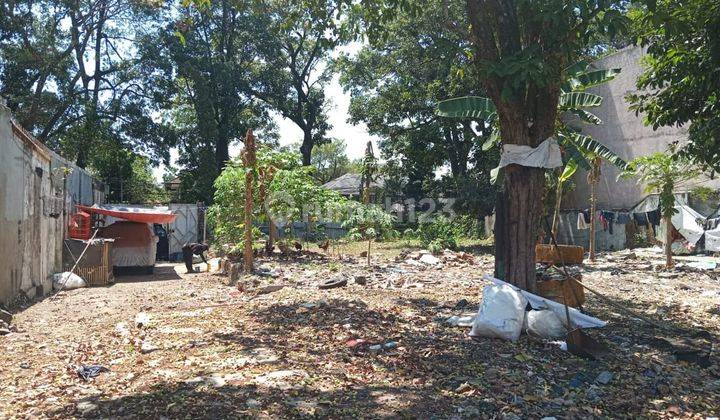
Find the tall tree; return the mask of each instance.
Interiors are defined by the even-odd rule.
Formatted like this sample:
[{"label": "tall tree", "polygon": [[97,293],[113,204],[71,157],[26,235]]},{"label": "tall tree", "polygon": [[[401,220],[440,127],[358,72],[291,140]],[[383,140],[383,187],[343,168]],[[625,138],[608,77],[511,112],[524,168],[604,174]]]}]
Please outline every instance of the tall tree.
[{"label": "tall tree", "polygon": [[321,184],[328,182],[348,172],[349,172],[350,162],[346,153],[346,143],[341,139],[334,139],[329,142],[319,145],[315,145],[311,160],[311,163],[315,168],[313,175]]},{"label": "tall tree", "polygon": [[342,0],[306,0],[294,2],[279,0],[262,0],[261,11],[270,21],[262,35],[257,34],[256,45],[263,64],[256,68],[255,79],[251,86],[253,94],[264,101],[284,117],[294,122],[304,132],[300,150],[304,165],[310,165],[313,146],[328,141],[325,135],[330,126],[327,120],[325,98],[323,88],[330,78],[330,73],[325,61],[333,49],[345,41],[347,33],[342,20],[341,8]]},{"label": "tall tree", "polygon": [[[489,136],[490,130],[483,120],[472,119],[452,120],[438,118],[434,111],[435,102],[449,97],[470,92],[477,94],[483,93],[470,62],[470,43],[443,24],[449,13],[462,20],[465,12],[456,4],[450,11],[443,10],[443,0],[430,1],[417,13],[398,12],[395,19],[385,24],[386,36],[365,47],[355,57],[341,56],[335,64],[341,72],[341,83],[351,94],[350,116],[352,121],[366,123],[370,132],[382,138],[379,145],[393,175],[404,179],[404,194],[416,197],[425,197],[441,188],[444,196],[453,195],[458,198],[457,206],[470,212],[484,212],[492,209],[494,199],[485,200],[485,205],[473,199],[484,183],[476,181],[492,169],[481,156],[480,144]],[[435,172],[442,169],[447,173],[440,182],[436,182]]]},{"label": "tall tree", "polygon": [[8,99],[9,105],[21,123],[41,140],[76,161],[82,168],[89,164],[95,149],[94,135],[104,130],[123,149],[144,152],[155,161],[168,158],[168,143],[173,142],[166,129],[148,116],[155,110],[153,98],[155,85],[143,75],[135,50],[135,40],[153,29],[159,10],[144,3],[128,0],[85,0],[69,1],[47,0],[20,0],[3,3],[0,24],[0,93]]}]

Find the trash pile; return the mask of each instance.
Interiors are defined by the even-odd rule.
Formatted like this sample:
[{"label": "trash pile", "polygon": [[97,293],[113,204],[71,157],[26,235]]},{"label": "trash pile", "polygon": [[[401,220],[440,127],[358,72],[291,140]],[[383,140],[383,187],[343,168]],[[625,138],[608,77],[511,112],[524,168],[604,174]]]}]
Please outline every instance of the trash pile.
[{"label": "trash pile", "polygon": [[445,248],[440,254],[434,255],[429,250],[412,251],[406,251],[401,253],[396,257],[395,261],[411,266],[423,268],[433,267],[437,267],[445,265],[461,266],[474,264],[475,260],[473,255],[465,252],[456,252]]},{"label": "trash pile", "polygon": [[[470,336],[474,338],[483,337],[499,338],[516,343],[523,331],[530,335],[543,339],[556,340],[581,328],[593,328],[604,327],[606,323],[596,318],[584,314],[574,308],[570,308],[553,300],[524,291],[500,280],[487,276],[483,277],[494,284],[485,287],[483,291],[483,299],[475,318],[454,316],[445,321],[452,326],[471,326]],[[561,348],[567,348],[567,344],[560,342]]]}]

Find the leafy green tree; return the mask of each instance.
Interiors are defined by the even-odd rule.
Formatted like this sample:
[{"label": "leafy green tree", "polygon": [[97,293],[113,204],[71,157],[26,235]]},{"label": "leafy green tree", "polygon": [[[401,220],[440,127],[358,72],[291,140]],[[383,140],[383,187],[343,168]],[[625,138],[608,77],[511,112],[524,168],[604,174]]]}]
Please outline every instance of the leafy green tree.
[{"label": "leafy green tree", "polygon": [[[157,109],[154,98],[157,86],[150,75],[144,73],[131,40],[146,36],[159,10],[145,3],[126,0],[94,0],[72,1],[48,0],[19,0],[1,4],[0,12],[0,92],[22,124],[42,141],[83,167],[87,166],[94,152],[103,153],[95,147],[95,132],[101,131],[103,136],[113,136],[119,147],[145,154],[154,161],[168,159],[168,147],[172,140],[164,126],[148,116]],[[82,135],[68,135],[71,131]]]},{"label": "leafy green tree", "polygon": [[327,105],[323,88],[330,78],[329,68],[324,64],[331,51],[346,40],[347,32],[341,10],[342,0],[309,0],[290,2],[279,0],[261,0],[260,13],[269,20],[262,33],[257,30],[253,32],[256,51],[260,59],[255,69],[254,80],[250,85],[251,92],[284,117],[294,122],[304,132],[300,149],[303,165],[311,165],[311,157],[314,146],[328,141],[325,135],[330,126],[327,120]]},{"label": "leafy green tree", "polygon": [[311,163],[315,170],[312,175],[322,184],[326,183],[344,174],[349,172],[350,162],[346,153],[346,145],[344,140],[340,139],[334,139],[326,143],[314,146],[311,159]]},{"label": "leafy green tree", "polygon": [[654,1],[643,1],[647,6],[632,15],[636,24],[640,43],[647,48],[647,56],[644,62],[646,70],[636,82],[640,92],[628,96],[636,112],[644,115],[647,123],[655,129],[662,126],[677,126],[689,124],[689,142],[679,151],[716,170],[720,170],[720,74],[718,70],[720,59],[720,3],[714,0],[694,0],[681,2],[668,0]]},{"label": "leafy green tree", "polygon": [[229,159],[229,146],[243,137],[247,129],[269,125],[269,117],[249,93],[247,86],[252,80],[253,70],[257,63],[257,53],[251,48],[258,35],[246,29],[250,27],[264,28],[267,23],[261,12],[249,1],[218,0],[203,8],[179,8],[193,18],[182,25],[174,23],[182,37],[166,30],[160,39],[151,40],[152,45],[147,45],[147,55],[158,69],[169,68],[174,81],[176,104],[188,108],[181,115],[177,115],[179,128],[190,131],[187,136],[183,136],[181,145],[188,149],[201,148],[214,153],[215,174],[219,173]]},{"label": "leafy green tree", "polygon": [[[494,205],[494,188],[484,181],[497,161],[497,152],[482,153],[480,146],[490,133],[483,121],[476,124],[470,119],[456,121],[439,118],[434,112],[434,103],[448,97],[471,93],[480,94],[484,93],[474,74],[474,69],[469,58],[471,54],[470,45],[464,37],[445,24],[449,15],[463,22],[464,10],[454,1],[449,10],[444,9],[444,1],[434,0],[424,3],[424,7],[416,12],[398,11],[394,19],[384,23],[384,36],[365,47],[355,57],[341,56],[334,65],[341,71],[341,83],[351,95],[350,115],[352,121],[366,123],[370,133],[380,136],[379,148],[387,164],[386,183],[396,185],[392,190],[417,199],[429,196],[457,196],[456,210],[478,215],[491,211]],[[435,175],[436,171],[444,173],[438,181]]]},{"label": "leafy green tree", "polygon": [[687,158],[674,156],[674,151],[670,149],[670,153],[658,153],[637,158],[628,163],[628,168],[620,176],[627,178],[637,177],[639,183],[644,183],[646,192],[659,194],[659,202],[665,228],[665,238],[664,249],[666,257],[666,267],[671,268],[673,264],[672,257],[672,217],[677,211],[675,207],[675,187],[683,182],[695,179],[701,172],[697,165]]},{"label": "leafy green tree", "polygon": [[[284,223],[288,225],[296,221],[303,221],[313,224],[326,218],[328,203],[335,202],[343,199],[337,193],[320,187],[311,175],[313,168],[301,166],[301,156],[295,152],[273,149],[266,146],[257,150],[257,173],[258,187],[253,191],[254,201],[253,207],[254,219],[270,223]],[[244,218],[245,186],[244,179],[248,169],[240,159],[233,159],[222,172],[215,182],[215,191],[214,204],[211,208],[210,213],[216,228],[216,236],[219,240],[229,243],[241,243]]]},{"label": "leafy green tree", "polygon": [[[562,89],[570,65],[575,62],[588,46],[591,31],[616,32],[626,26],[626,18],[620,10],[621,2],[602,0],[577,0],[573,1],[547,0],[536,2],[505,0],[468,0],[464,2],[469,31],[466,36],[472,47],[475,69],[487,95],[497,111],[501,143],[535,147],[555,134]],[[542,196],[544,188],[544,169],[510,164],[503,169],[503,191],[498,203],[495,232],[496,245],[496,275],[526,290],[534,291],[536,286],[535,271],[535,238],[542,210]],[[488,102],[474,104],[479,112],[487,112]],[[461,22],[449,22],[449,24],[464,32]],[[394,13],[388,8],[379,13]]]}]

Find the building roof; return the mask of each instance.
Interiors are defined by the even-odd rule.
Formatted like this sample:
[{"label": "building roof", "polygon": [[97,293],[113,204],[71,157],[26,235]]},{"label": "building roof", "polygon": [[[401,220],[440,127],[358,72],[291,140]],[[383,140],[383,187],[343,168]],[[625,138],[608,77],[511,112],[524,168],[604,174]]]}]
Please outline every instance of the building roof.
[{"label": "building roof", "polygon": [[[336,191],[343,195],[358,195],[360,190],[360,186],[362,175],[355,173],[347,173],[324,184],[323,187],[330,190]],[[376,180],[372,181],[370,185],[372,189],[382,188],[384,185],[384,180],[379,176]]]}]

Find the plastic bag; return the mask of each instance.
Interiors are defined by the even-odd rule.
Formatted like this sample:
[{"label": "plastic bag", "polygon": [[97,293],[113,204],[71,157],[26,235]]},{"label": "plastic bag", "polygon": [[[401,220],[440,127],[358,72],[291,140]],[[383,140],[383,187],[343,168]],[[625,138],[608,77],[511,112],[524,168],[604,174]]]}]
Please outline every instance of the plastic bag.
[{"label": "plastic bag", "polygon": [[551,310],[532,310],[526,313],[525,323],[526,325],[525,330],[530,335],[548,339],[554,339],[563,337],[567,331],[564,322]]},{"label": "plastic bag", "polygon": [[507,285],[489,285],[484,288],[483,293],[483,299],[479,310],[471,330],[470,335],[474,337],[482,336],[500,338],[514,342],[518,340],[522,330],[527,301],[521,294],[511,287]]},{"label": "plastic bag", "polygon": [[73,273],[67,272],[59,273],[53,275],[53,288],[56,290],[61,290],[59,289],[68,290],[86,287],[85,281],[79,276]]}]

